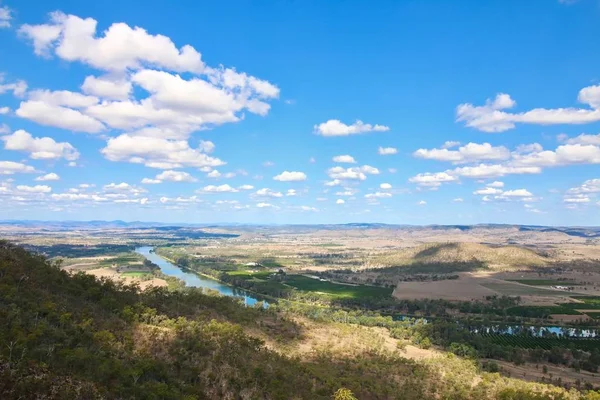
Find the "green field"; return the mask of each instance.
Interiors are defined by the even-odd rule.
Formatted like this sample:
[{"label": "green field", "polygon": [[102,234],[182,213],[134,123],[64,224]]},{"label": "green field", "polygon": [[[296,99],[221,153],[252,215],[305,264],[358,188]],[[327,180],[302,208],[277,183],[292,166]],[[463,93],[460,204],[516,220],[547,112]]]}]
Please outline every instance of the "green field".
[{"label": "green field", "polygon": [[511,279],[510,282],[515,282],[527,285],[534,286],[554,286],[552,285],[565,286],[571,285],[575,282],[565,281],[545,279]]},{"label": "green field", "polygon": [[287,275],[282,282],[275,281],[268,278],[274,273],[267,271],[251,272],[244,270],[226,272],[227,274],[246,281],[259,283],[281,288],[290,287],[306,292],[313,292],[326,294],[336,298],[390,297],[394,289],[380,287],[361,285],[354,286],[334,283],[311,278],[301,275]]},{"label": "green field", "polygon": [[600,313],[600,296],[569,296],[573,299],[581,301],[581,303],[564,303],[559,305],[571,309],[580,309],[599,310]]},{"label": "green field", "polygon": [[286,284],[300,290],[304,291],[325,293],[340,298],[380,297],[386,297],[391,296],[393,289],[380,287],[362,285],[356,286],[346,285],[323,281],[300,275],[289,275],[286,280]]}]

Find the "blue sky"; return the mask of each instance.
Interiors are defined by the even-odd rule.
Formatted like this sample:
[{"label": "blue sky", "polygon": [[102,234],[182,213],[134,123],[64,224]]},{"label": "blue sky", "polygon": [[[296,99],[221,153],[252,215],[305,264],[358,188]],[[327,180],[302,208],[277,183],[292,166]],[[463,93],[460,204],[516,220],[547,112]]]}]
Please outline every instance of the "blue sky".
[{"label": "blue sky", "polygon": [[600,225],[600,29],[600,3],[596,0],[489,1],[389,1],[371,2],[276,1],[164,2],[105,1],[101,2],[1,0],[0,15],[0,219],[88,220],[111,219],[175,222],[312,223],[376,222],[418,224],[516,223],[554,225]]}]

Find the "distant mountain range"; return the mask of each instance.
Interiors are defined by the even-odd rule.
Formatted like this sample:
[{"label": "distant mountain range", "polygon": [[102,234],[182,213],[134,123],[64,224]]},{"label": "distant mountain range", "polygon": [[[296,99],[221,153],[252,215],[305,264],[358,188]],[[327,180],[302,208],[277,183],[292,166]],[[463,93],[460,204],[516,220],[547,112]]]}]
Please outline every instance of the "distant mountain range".
[{"label": "distant mountain range", "polygon": [[456,230],[467,231],[475,229],[517,229],[524,232],[558,232],[573,236],[589,238],[600,237],[600,227],[586,227],[572,226],[574,227],[501,224],[450,225],[414,225],[371,223],[324,224],[304,225],[289,225],[281,224],[277,225],[230,223],[213,223],[209,224],[197,223],[170,223],[135,221],[128,222],[120,220],[106,221],[99,220],[85,221],[52,221],[30,220],[0,220],[0,226],[10,226],[28,228],[37,228],[53,230],[86,229],[110,229],[171,228],[218,228],[235,227],[242,230],[275,227],[286,230],[310,230],[379,229],[420,229],[443,230]]}]

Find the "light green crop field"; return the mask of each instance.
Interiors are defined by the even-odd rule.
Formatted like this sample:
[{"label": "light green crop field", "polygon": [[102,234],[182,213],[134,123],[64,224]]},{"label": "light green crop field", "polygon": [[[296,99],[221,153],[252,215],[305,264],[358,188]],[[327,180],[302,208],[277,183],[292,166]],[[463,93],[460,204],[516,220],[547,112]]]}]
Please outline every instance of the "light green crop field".
[{"label": "light green crop field", "polygon": [[286,284],[299,290],[324,293],[340,298],[383,297],[390,297],[394,289],[380,287],[361,285],[356,286],[339,284],[315,279],[300,275],[289,275],[286,280]]}]

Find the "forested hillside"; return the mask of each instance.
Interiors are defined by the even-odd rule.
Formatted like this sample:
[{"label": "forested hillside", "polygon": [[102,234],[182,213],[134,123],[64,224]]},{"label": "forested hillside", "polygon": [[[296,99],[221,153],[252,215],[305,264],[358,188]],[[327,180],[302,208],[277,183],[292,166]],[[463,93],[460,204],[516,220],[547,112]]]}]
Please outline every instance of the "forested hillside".
[{"label": "forested hillside", "polygon": [[[284,348],[304,337],[311,328],[309,323],[300,323],[287,313],[285,317],[275,311],[244,307],[233,299],[205,294],[198,290],[149,289],[144,292],[83,274],[70,275],[44,259],[0,240],[0,392],[1,399],[103,399],[330,399],[336,393],[348,397],[351,390],[358,399],[427,399],[431,398],[474,399],[599,399],[595,392],[585,393],[500,377],[496,374],[480,374],[473,362],[452,356],[428,363],[419,363],[403,358],[400,353],[367,348],[357,357],[316,350],[304,358],[286,356]],[[273,339],[267,347],[260,337]]]}]

